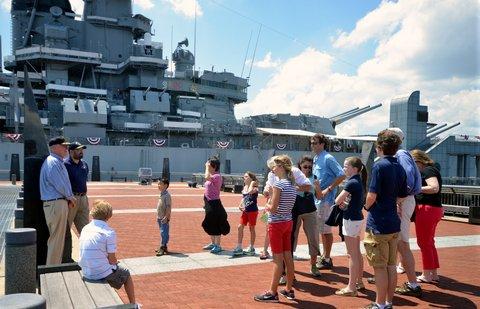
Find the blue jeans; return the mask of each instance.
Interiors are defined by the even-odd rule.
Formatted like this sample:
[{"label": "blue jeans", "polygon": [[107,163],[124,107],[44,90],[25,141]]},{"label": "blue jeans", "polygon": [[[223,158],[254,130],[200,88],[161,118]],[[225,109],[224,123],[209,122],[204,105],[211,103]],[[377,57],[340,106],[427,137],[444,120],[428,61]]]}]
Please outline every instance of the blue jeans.
[{"label": "blue jeans", "polygon": [[166,247],[169,240],[169,223],[163,223],[162,224],[161,219],[157,219],[158,224],[160,229],[161,241],[161,245]]}]

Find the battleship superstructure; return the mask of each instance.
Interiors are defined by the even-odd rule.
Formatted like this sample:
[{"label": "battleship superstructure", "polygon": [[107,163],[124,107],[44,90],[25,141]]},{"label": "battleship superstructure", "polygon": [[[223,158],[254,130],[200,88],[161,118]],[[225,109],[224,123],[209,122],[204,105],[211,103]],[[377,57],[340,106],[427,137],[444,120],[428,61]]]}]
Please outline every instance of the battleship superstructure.
[{"label": "battleship superstructure", "polygon": [[[12,20],[12,56],[5,57],[5,69],[13,73],[0,75],[0,84],[22,93],[23,67],[27,64],[43,124],[49,135],[62,134],[70,138],[84,142],[88,138],[104,145],[154,145],[155,141],[169,147],[215,148],[217,143],[238,149],[251,149],[255,146],[261,148],[262,135],[257,132],[256,127],[278,127],[286,129],[299,129],[335,135],[334,127],[340,118],[335,120],[315,116],[267,115],[248,117],[239,122],[234,117],[234,105],[247,101],[248,80],[228,72],[198,71],[194,69],[195,57],[188,49],[188,39],[181,41],[171,56],[175,68],[174,72],[168,71],[169,60],[165,57],[163,44],[152,40],[152,21],[141,14],[132,15],[132,0],[85,0],[82,20],[78,19],[67,0],[13,0],[11,12]],[[10,91],[10,100],[0,105],[0,112],[5,118],[4,131],[11,131],[16,127],[22,127],[22,112],[16,101],[22,102],[21,96]],[[286,150],[309,148],[307,142],[288,145]],[[348,119],[371,109],[351,110]]]},{"label": "battleship superstructure", "polygon": [[[101,160],[100,168],[103,180],[115,172],[134,178],[139,167],[152,167],[155,173],[159,174],[166,159],[175,160],[171,166],[172,178],[188,177],[194,172],[203,170],[203,164],[209,155],[216,154],[221,157],[223,173],[242,173],[246,170],[264,173],[266,159],[279,150],[296,158],[310,149],[308,137],[319,131],[334,139],[329,148],[340,162],[349,155],[359,155],[364,142],[375,140],[375,136],[337,136],[335,126],[380,106],[381,104],[352,109],[328,118],[310,115],[268,114],[247,117],[237,121],[234,114],[234,105],[246,102],[249,81],[230,72],[195,71],[195,57],[188,49],[188,39],[179,42],[169,59],[165,54],[163,44],[152,39],[152,20],[140,14],[132,14],[132,0],[84,0],[83,16],[73,13],[69,0],[12,0],[11,12],[12,32],[12,54],[4,57],[4,71],[0,71],[0,132],[9,133],[8,138],[0,135],[0,178],[7,178],[10,157],[22,155],[23,109],[24,68],[27,68],[41,120],[47,136],[62,134],[68,138],[90,145],[85,157],[90,163],[94,156]],[[456,125],[436,125],[429,122],[427,107],[420,105],[420,92],[416,91],[391,101],[389,126],[399,126],[406,134],[406,148],[424,148],[447,170],[444,175],[452,177],[480,177],[480,137],[458,136],[439,140],[437,135]],[[267,112],[275,112],[275,102],[271,102],[272,110]]]}]

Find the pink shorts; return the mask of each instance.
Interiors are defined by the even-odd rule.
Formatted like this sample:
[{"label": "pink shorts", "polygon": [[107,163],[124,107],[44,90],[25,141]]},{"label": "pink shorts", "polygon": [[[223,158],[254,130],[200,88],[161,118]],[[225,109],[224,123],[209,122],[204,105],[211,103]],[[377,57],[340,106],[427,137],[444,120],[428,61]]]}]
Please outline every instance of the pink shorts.
[{"label": "pink shorts", "polygon": [[268,224],[268,234],[270,239],[270,243],[271,249],[273,254],[278,254],[282,253],[286,251],[291,252],[291,235],[293,223],[292,219],[290,221],[271,223]]},{"label": "pink shorts", "polygon": [[247,224],[250,226],[255,226],[256,224],[258,213],[258,211],[248,212],[243,211],[241,215],[240,222],[240,224],[246,226]]}]

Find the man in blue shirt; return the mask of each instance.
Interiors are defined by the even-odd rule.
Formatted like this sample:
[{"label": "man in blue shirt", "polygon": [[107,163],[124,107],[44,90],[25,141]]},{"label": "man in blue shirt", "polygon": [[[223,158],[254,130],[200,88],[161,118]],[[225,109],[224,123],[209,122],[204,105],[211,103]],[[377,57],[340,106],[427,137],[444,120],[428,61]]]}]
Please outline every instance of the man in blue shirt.
[{"label": "man in blue shirt", "polygon": [[63,158],[67,155],[67,148],[69,144],[63,137],[54,137],[49,142],[50,154],[43,163],[40,174],[40,188],[41,198],[43,202],[43,208],[47,225],[50,235],[47,244],[48,247],[46,265],[59,264],[62,262],[62,255],[64,247],[65,235],[67,225],[68,207],[74,207],[76,201],[72,191],[70,182],[67,171],[63,162]]},{"label": "man in blue shirt", "polygon": [[397,279],[396,266],[397,244],[398,244],[401,221],[397,212],[397,207],[408,194],[407,189],[407,181],[405,172],[395,156],[401,141],[398,135],[388,130],[384,130],[378,133],[376,150],[380,159],[374,163],[370,176],[370,182],[365,207],[368,213],[364,243],[368,262],[374,269],[376,289],[376,301],[365,308],[391,308]]},{"label": "man in blue shirt", "polygon": [[[399,149],[396,154],[398,162],[403,168],[405,170],[407,179],[407,187],[408,195],[399,206],[401,210],[399,216],[400,214],[401,223],[400,240],[398,243],[398,249],[401,259],[401,266],[397,266],[397,273],[402,273],[403,271],[407,274],[408,281],[394,291],[398,294],[420,297],[422,294],[422,290],[416,280],[415,267],[415,261],[409,245],[409,235],[411,220],[416,204],[415,199],[415,195],[420,193],[421,189],[421,174],[413,158],[409,152],[403,149]],[[398,135],[402,143],[404,139],[403,131],[399,128],[389,128],[388,130]]]},{"label": "man in blue shirt", "polygon": [[66,167],[70,181],[73,193],[77,201],[76,206],[69,209],[68,216],[68,225],[65,238],[65,245],[62,259],[64,263],[74,262],[71,257],[72,247],[72,237],[70,229],[73,223],[80,234],[84,226],[89,223],[89,207],[87,193],[87,182],[89,170],[87,163],[83,159],[83,152],[86,147],[78,142],[74,142],[69,145],[69,157],[63,161]]},{"label": "man in blue shirt", "polygon": [[313,161],[313,174],[320,182],[320,186],[322,190],[321,196],[322,196],[321,200],[316,201],[318,213],[318,227],[321,234],[323,249],[323,255],[317,265],[318,268],[323,269],[330,269],[334,266],[330,255],[333,242],[332,228],[324,223],[329,217],[331,210],[331,206],[333,205],[336,194],[336,187],[344,181],[345,175],[343,169],[333,156],[326,151],[325,149],[329,142],[328,138],[322,134],[315,134],[311,139],[310,143],[312,150],[315,154]]}]

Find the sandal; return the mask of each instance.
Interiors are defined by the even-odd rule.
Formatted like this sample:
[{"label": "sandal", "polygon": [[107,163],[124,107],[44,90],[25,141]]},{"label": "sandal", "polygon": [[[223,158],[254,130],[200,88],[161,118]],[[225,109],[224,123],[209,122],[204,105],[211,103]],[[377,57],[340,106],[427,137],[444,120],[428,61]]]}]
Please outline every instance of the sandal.
[{"label": "sandal", "polygon": [[361,291],[366,289],[364,283],[362,282],[360,283],[356,283],[356,287],[357,291]]},{"label": "sandal", "polygon": [[417,276],[416,280],[418,281],[416,282],[423,283],[437,283],[438,281],[439,280],[430,279],[432,280],[427,279],[424,275],[419,275],[421,276]]},{"label": "sandal", "polygon": [[268,252],[269,251],[262,251],[259,257],[260,259],[261,260],[265,260],[269,258],[270,256]]},{"label": "sandal", "polygon": [[336,295],[350,297],[356,297],[358,295],[357,291],[349,291],[345,288],[338,290],[335,293]]}]

